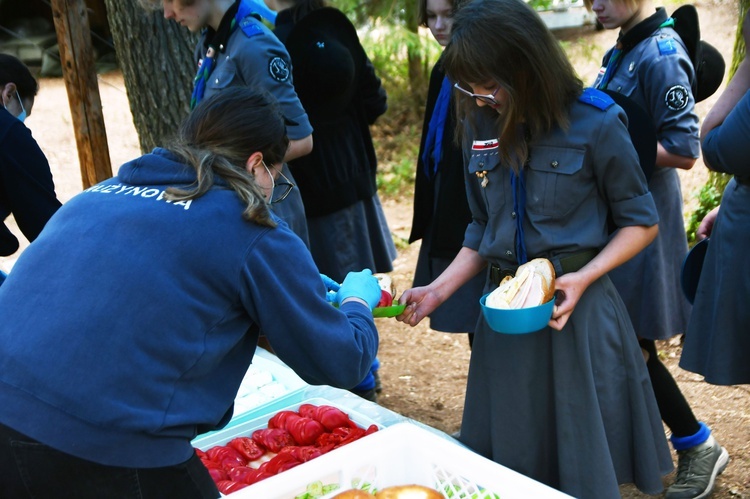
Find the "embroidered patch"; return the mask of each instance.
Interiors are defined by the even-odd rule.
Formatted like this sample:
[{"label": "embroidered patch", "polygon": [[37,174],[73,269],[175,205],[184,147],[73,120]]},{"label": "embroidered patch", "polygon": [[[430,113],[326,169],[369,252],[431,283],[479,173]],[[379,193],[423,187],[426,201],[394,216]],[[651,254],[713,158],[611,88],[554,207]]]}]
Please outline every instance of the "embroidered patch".
[{"label": "embroidered patch", "polygon": [[665,103],[668,108],[672,110],[677,111],[684,109],[688,105],[690,93],[686,87],[681,85],[675,85],[668,89],[665,95]]},{"label": "embroidered patch", "polygon": [[666,55],[673,54],[677,52],[676,43],[672,37],[667,37],[669,38],[658,39],[657,44],[660,55]]},{"label": "embroidered patch", "polygon": [[472,150],[488,150],[498,148],[499,141],[496,139],[489,140],[474,140],[472,146]]},{"label": "embroidered patch", "polygon": [[270,75],[276,80],[280,82],[283,82],[288,80],[290,76],[290,72],[289,65],[282,58],[277,56],[272,58],[269,62],[269,66],[268,67]]}]

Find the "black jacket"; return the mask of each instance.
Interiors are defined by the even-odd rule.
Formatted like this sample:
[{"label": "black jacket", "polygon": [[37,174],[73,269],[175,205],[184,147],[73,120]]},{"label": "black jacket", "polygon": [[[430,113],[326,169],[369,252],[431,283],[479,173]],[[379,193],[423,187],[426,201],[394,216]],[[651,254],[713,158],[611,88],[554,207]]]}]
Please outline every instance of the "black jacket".
[{"label": "black jacket", "polygon": [[326,215],[347,207],[361,200],[371,198],[376,192],[376,157],[369,126],[387,110],[386,94],[374,69],[359,41],[355,28],[343,13],[333,8],[326,7],[311,12],[294,25],[288,11],[279,12],[275,32],[286,46],[292,60],[294,86],[313,127],[313,149],[311,154],[291,161],[289,165],[298,184],[308,218]]},{"label": "black jacket", "polygon": [[[30,130],[6,110],[0,107],[0,221],[3,221],[12,213],[20,230],[29,241],[34,241],[49,219],[61,205],[55,194],[52,176],[47,159],[32,136]],[[17,239],[2,222],[0,226],[0,256],[8,256],[17,251],[20,246]]]},{"label": "black jacket", "polygon": [[463,169],[463,158],[462,149],[454,142],[455,118],[455,100],[452,95],[443,134],[442,149],[442,158],[439,163],[438,169],[441,179],[439,192],[435,193],[434,177],[430,180],[425,173],[422,159],[428,127],[444,77],[439,60],[431,73],[420,147],[415,179],[414,213],[409,243],[423,238],[431,224],[433,228],[432,242],[429,252],[430,257],[453,258],[461,248],[465,231],[471,220],[471,214],[468,206]]}]

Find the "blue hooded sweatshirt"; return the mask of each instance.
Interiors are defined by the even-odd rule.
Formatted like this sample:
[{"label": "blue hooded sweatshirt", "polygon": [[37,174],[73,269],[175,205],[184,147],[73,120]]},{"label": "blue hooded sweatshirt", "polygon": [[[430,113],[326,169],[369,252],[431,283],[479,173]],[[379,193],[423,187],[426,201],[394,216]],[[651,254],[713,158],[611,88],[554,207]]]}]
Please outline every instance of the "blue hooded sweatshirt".
[{"label": "blue hooded sweatshirt", "polygon": [[0,292],[0,422],[60,451],[105,465],[136,467],[161,467],[185,462],[193,453],[190,442],[197,434],[224,426],[231,417],[233,400],[244,374],[252,360],[260,332],[266,335],[276,354],[309,383],[351,388],[365,378],[377,352],[378,336],[370,310],[364,304],[349,302],[337,310],[326,301],[323,283],[305,244],[282,222],[274,229],[243,220],[244,206],[234,191],[220,184],[198,199],[170,203],[164,196],[167,186],[186,186],[195,181],[195,172],[161,148],[122,166],[118,176],[90,188],[70,200],[54,215],[36,241],[23,252]]}]

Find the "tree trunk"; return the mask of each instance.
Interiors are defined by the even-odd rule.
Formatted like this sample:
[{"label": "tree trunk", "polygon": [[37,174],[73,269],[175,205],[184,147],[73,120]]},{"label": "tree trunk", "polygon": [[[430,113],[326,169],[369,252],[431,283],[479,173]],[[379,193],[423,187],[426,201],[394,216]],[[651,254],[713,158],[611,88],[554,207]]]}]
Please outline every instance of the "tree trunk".
[{"label": "tree trunk", "polygon": [[186,29],[171,21],[165,20],[161,11],[145,12],[135,1],[105,0],[108,21],[116,50],[117,59],[122,71],[135,127],[137,131],[142,152],[149,152],[154,146],[161,145],[174,134],[183,118],[188,114],[194,76],[197,69],[193,61],[193,50],[197,39]]}]

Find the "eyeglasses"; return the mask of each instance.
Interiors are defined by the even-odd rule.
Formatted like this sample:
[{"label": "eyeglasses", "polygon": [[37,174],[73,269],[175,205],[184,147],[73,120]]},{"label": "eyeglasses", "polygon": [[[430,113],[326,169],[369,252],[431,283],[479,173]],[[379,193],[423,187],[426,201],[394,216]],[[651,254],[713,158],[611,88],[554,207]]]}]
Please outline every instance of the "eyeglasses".
[{"label": "eyeglasses", "polygon": [[454,84],[454,88],[458,90],[469,97],[473,98],[490,105],[495,106],[499,105],[499,102],[494,98],[501,87],[499,86],[490,94],[476,94],[468,91],[461,87],[458,82]]},{"label": "eyeglasses", "polygon": [[[272,167],[274,171],[278,172],[279,176],[284,180],[280,181],[276,181],[268,166],[263,161],[263,164],[272,181],[272,193],[270,203],[275,204],[281,202],[287,198],[295,186],[283,173],[282,171]],[[279,187],[280,193],[276,192]]]}]

